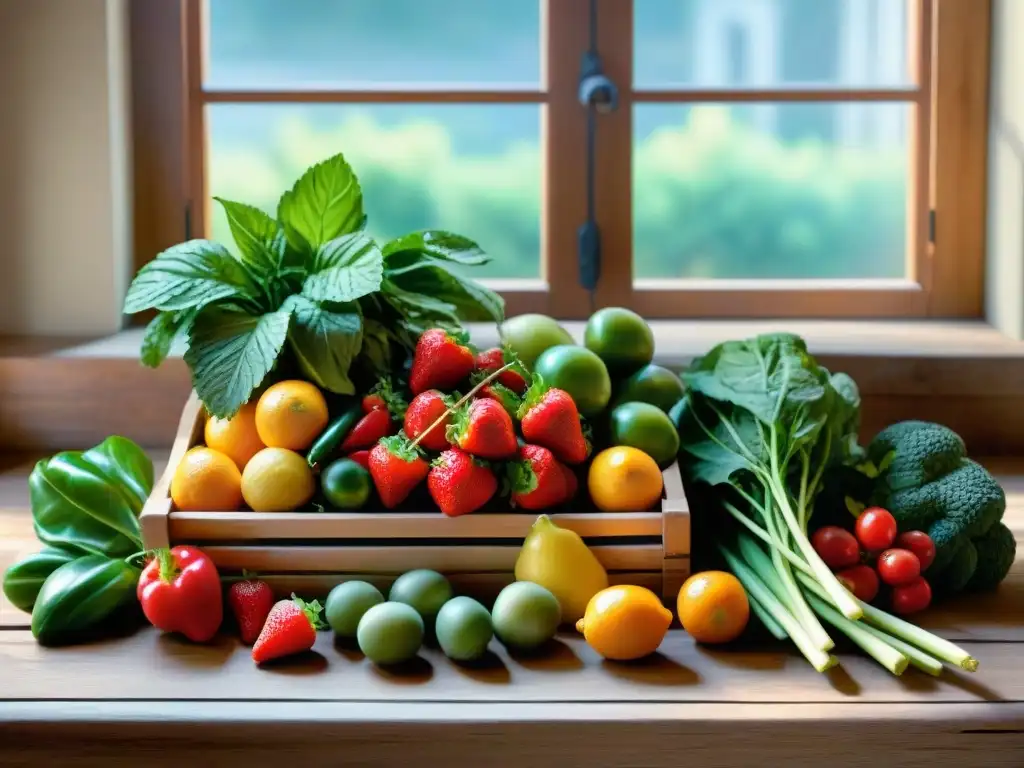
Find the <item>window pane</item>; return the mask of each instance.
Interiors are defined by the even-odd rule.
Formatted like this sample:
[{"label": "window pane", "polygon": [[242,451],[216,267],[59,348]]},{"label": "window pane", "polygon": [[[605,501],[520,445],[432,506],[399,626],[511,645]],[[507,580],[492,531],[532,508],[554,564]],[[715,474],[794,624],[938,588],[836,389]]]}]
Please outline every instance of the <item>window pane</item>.
[{"label": "window pane", "polygon": [[908,0],[635,0],[635,85],[640,88],[690,87],[729,88],[762,88],[801,84],[834,87],[894,87],[907,85],[911,78],[908,62]]},{"label": "window pane", "polygon": [[[280,194],[309,166],[341,151],[354,169],[362,186],[369,233],[382,240],[425,228],[443,228],[475,239],[494,259],[488,266],[471,268],[471,274],[482,277],[536,278],[540,276],[540,197],[539,106],[529,105],[258,105],[218,104],[207,107],[210,136],[208,187],[210,194],[246,202],[273,213]],[[228,245],[232,240],[220,206],[213,203],[212,237]]]},{"label": "window pane", "polygon": [[660,278],[897,278],[906,277],[908,154],[907,141],[910,106],[897,104],[812,104],[646,105],[635,107],[633,189],[634,233],[634,276],[641,279]]},{"label": "window pane", "polygon": [[216,88],[261,89],[369,88],[401,83],[437,85],[479,83],[494,85],[538,87],[540,78],[540,0],[505,2],[470,0],[230,0],[207,0],[209,40],[207,85]]}]

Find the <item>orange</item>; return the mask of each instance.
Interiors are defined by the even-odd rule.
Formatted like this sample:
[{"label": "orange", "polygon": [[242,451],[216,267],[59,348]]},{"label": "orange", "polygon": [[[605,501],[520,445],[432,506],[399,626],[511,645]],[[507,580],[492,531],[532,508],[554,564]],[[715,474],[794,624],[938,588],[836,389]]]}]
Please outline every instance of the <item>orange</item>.
[{"label": "orange", "polygon": [[178,510],[189,511],[235,511],[242,505],[241,473],[233,460],[223,453],[204,446],[199,446],[188,450],[176,468],[170,484],[171,499]]},{"label": "orange", "polygon": [[312,471],[305,458],[293,451],[284,448],[268,447],[257,453],[248,463],[241,477],[242,493],[246,502],[254,512],[275,512],[292,511],[308,503],[315,493],[316,485]]},{"label": "orange", "polygon": [[255,403],[247,403],[233,416],[227,419],[212,417],[207,420],[204,432],[206,447],[222,452],[234,461],[240,470],[244,470],[246,463],[265,446],[258,434],[255,418],[256,408]]},{"label": "orange", "polygon": [[320,390],[309,382],[297,380],[286,380],[274,384],[263,393],[256,404],[255,423],[259,437],[266,446],[284,448],[296,451],[303,451],[309,448],[327,425],[329,416],[326,400]]},{"label": "orange", "polygon": [[662,497],[663,481],[661,471],[653,458],[636,448],[625,446],[617,446],[605,450],[594,457],[588,475],[588,488],[592,499],[599,510],[611,512],[647,511]]},{"label": "orange", "polygon": [[734,575],[721,571],[706,571],[692,575],[686,580],[678,595],[677,608],[680,621],[684,629],[698,642],[711,644],[729,642],[735,639],[745,630],[749,617],[749,602],[743,586]]},{"label": "orange", "polygon": [[584,636],[588,644],[607,660],[626,661],[642,658],[655,652],[663,640],[672,622],[672,614],[652,591],[643,587],[628,585],[618,585],[603,589],[593,596],[588,604],[584,617],[577,622],[576,627]]}]

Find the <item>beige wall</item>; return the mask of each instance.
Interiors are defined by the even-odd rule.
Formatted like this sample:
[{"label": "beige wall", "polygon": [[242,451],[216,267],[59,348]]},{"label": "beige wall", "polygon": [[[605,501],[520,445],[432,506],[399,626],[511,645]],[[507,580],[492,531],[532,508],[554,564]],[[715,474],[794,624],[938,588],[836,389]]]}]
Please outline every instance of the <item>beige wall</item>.
[{"label": "beige wall", "polygon": [[127,67],[127,0],[0,0],[0,332],[48,335],[92,335],[113,332],[121,327],[120,305],[129,277],[131,234]]},{"label": "beige wall", "polygon": [[987,303],[990,321],[1006,334],[1019,339],[1024,337],[1024,45],[1024,0],[994,0],[990,136],[987,296]]}]

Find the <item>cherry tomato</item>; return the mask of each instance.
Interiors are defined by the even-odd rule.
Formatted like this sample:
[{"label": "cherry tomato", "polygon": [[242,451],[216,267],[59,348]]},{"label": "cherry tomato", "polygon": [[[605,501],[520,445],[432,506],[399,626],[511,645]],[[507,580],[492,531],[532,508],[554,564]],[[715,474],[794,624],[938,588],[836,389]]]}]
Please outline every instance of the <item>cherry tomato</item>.
[{"label": "cherry tomato", "polygon": [[921,566],[919,559],[913,552],[907,549],[893,548],[886,550],[879,556],[876,567],[881,580],[891,586],[896,586],[909,583],[920,576]]},{"label": "cherry tomato", "polygon": [[825,526],[816,530],[811,539],[812,546],[828,567],[834,570],[856,565],[859,561],[860,547],[856,538],[848,531],[837,526]]},{"label": "cherry tomato", "polygon": [[892,545],[897,533],[897,524],[890,512],[879,507],[870,507],[862,512],[856,522],[855,529],[857,538],[864,549],[870,551],[884,550]]},{"label": "cherry tomato", "polygon": [[934,560],[936,552],[935,546],[928,534],[922,531],[908,531],[898,535],[895,541],[897,547],[909,550],[916,555],[920,563],[920,571],[924,573]]},{"label": "cherry tomato", "polygon": [[918,612],[928,607],[931,601],[932,593],[930,586],[925,578],[920,576],[908,583],[893,587],[891,597],[892,609],[895,613],[904,615]]},{"label": "cherry tomato", "polygon": [[839,571],[836,575],[840,582],[860,600],[869,603],[877,596],[879,589],[879,578],[874,569],[867,565],[861,564]]}]

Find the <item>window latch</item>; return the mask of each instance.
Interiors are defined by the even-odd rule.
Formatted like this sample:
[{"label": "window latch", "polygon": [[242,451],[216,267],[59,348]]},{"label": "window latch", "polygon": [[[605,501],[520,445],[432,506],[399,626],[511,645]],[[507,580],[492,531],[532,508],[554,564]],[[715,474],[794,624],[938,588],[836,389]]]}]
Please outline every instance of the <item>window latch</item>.
[{"label": "window latch", "polygon": [[618,90],[616,86],[603,72],[599,56],[591,51],[587,51],[583,56],[579,86],[579,99],[581,104],[586,107],[593,107],[598,113],[606,114],[614,111],[618,105]]}]

